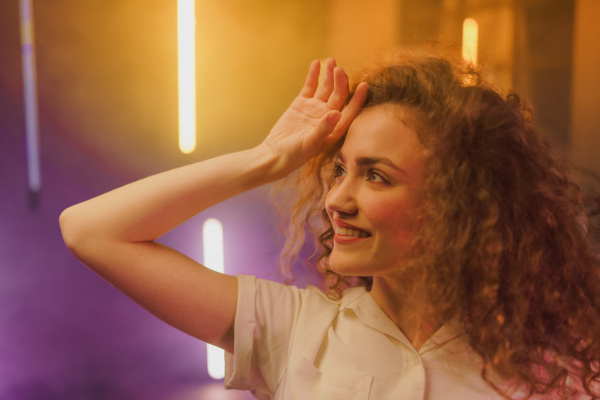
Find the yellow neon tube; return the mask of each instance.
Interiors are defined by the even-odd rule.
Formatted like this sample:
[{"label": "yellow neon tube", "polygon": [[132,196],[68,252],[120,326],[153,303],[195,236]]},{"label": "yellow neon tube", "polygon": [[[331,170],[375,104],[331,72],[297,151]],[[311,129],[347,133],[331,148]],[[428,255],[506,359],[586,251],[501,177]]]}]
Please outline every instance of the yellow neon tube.
[{"label": "yellow neon tube", "polygon": [[178,69],[179,91],[179,147],[182,153],[188,154],[194,151],[196,147],[196,94],[195,65],[195,7],[194,0],[178,0]]},{"label": "yellow neon tube", "polygon": [[470,62],[475,65],[477,64],[478,42],[478,25],[476,21],[472,18],[466,18],[463,23],[462,56],[465,61]]}]

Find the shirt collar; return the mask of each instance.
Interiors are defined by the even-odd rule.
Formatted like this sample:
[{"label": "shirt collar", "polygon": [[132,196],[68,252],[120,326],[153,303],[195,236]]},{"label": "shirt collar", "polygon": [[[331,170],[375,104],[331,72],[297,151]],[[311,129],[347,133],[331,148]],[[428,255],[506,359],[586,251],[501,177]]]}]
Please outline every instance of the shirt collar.
[{"label": "shirt collar", "polygon": [[[368,326],[394,338],[401,342],[417,353],[412,344],[397,326],[392,322],[367,291],[362,288],[350,288],[344,293],[339,310],[352,309],[362,323]],[[453,341],[463,335],[464,331],[460,326],[458,318],[452,318],[432,335],[417,352],[421,355],[434,349],[445,345]]]}]

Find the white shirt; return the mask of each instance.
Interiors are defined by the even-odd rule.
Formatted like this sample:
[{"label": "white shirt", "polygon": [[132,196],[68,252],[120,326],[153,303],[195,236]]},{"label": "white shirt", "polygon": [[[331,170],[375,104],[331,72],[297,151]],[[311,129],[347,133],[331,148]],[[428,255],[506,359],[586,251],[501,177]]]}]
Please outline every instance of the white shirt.
[{"label": "white shirt", "polygon": [[301,289],[243,275],[238,275],[238,301],[235,322],[234,354],[226,354],[226,388],[231,389],[250,390],[258,399],[291,400],[339,400],[369,399],[428,400],[503,399],[500,395],[481,378],[482,359],[469,347],[457,324],[445,324],[417,352],[408,340],[362,287],[347,289],[340,300],[332,300],[315,287]]}]

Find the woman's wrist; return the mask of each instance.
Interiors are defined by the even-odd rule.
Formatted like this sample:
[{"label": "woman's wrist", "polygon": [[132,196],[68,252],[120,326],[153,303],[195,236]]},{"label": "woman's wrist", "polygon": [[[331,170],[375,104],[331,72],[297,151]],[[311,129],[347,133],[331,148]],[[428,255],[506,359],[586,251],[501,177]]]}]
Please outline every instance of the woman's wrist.
[{"label": "woman's wrist", "polygon": [[269,146],[263,143],[247,151],[250,158],[252,160],[247,171],[249,180],[255,182],[254,186],[258,186],[276,181],[288,175],[291,171],[285,156],[278,154]]}]

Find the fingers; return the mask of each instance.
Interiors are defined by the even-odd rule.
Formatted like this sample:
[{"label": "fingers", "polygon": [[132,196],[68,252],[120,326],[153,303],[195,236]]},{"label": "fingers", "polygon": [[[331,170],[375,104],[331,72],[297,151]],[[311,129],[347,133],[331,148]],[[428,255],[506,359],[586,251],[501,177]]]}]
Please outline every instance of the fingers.
[{"label": "fingers", "polygon": [[305,83],[300,93],[300,97],[313,98],[322,102],[331,110],[321,117],[314,132],[316,138],[322,138],[322,145],[328,146],[337,141],[345,134],[349,127],[360,111],[366,99],[368,89],[368,85],[364,82],[358,85],[348,104],[344,107],[349,94],[348,77],[342,68],[336,66],[334,58],[329,58],[325,62],[322,82],[319,86],[320,61],[316,60],[311,63]]},{"label": "fingers", "polygon": [[334,109],[341,110],[341,109],[345,103],[349,93],[348,82],[348,77],[342,68],[336,67],[333,72],[334,87],[333,91],[329,97],[327,104],[329,108]]},{"label": "fingers", "polygon": [[366,99],[368,91],[368,84],[365,82],[361,82],[356,88],[352,97],[350,101],[343,111],[344,117],[351,122],[356,116],[362,107]]},{"label": "fingers", "polygon": [[319,86],[320,61],[315,60],[311,63],[305,83],[300,93],[301,97],[309,98],[313,97],[321,101],[325,102],[330,109],[334,109],[341,110],[345,102],[349,92],[348,85],[348,77],[342,68],[336,66],[336,61],[332,58],[328,58],[325,62],[322,82]]},{"label": "fingers", "polygon": [[332,58],[328,58],[325,62],[325,67],[323,75],[323,79],[321,84],[318,88],[316,92],[314,97],[324,102],[328,101],[334,87],[334,70],[336,67],[336,61]]},{"label": "fingers", "polygon": [[318,86],[318,82],[320,69],[320,60],[314,60],[310,65],[306,80],[304,85],[300,93],[300,96],[310,98],[314,96]]},{"label": "fingers", "polygon": [[314,134],[314,138],[318,141],[320,147],[322,148],[323,144],[327,145],[329,141],[328,138],[335,129],[342,116],[341,112],[336,110],[332,110],[323,116],[320,120],[315,128]]},{"label": "fingers", "polygon": [[354,120],[360,111],[366,99],[368,91],[368,83],[362,82],[356,88],[350,101],[342,111],[340,119],[330,135],[325,140],[325,145],[329,145],[337,141],[345,134],[353,120]]}]

